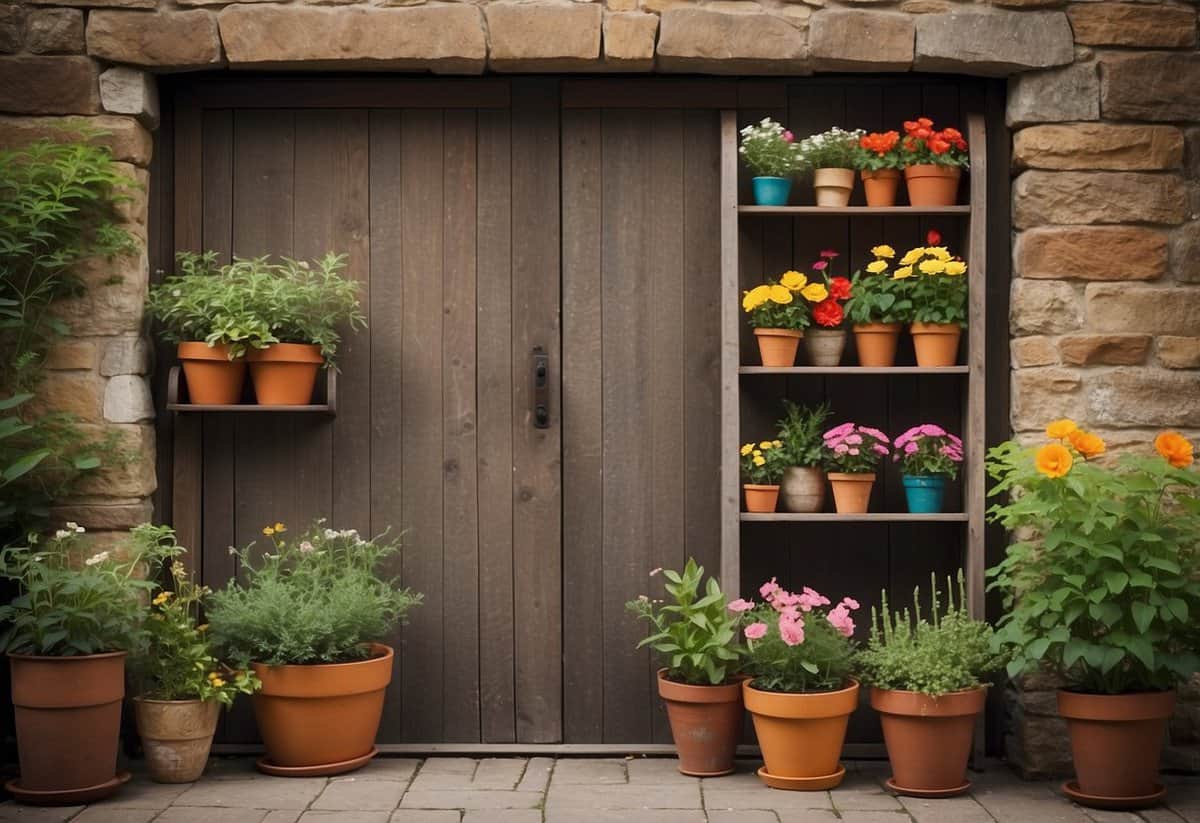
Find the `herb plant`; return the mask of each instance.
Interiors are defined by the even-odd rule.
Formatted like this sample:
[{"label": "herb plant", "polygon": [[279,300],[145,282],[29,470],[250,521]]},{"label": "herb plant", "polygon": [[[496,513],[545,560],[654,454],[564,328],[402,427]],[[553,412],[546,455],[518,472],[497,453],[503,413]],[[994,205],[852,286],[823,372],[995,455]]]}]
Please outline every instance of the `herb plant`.
[{"label": "herb plant", "polygon": [[823,436],[823,443],[825,450],[825,460],[830,470],[845,473],[870,473],[875,471],[881,458],[886,457],[890,452],[890,440],[883,432],[876,428],[858,425],[852,422],[847,422],[826,431]]},{"label": "herb plant", "polygon": [[898,147],[899,133],[893,130],[888,132],[867,134],[861,137],[853,154],[853,168],[866,171],[878,171],[888,169],[901,169],[904,163]]},{"label": "herb plant", "polygon": [[781,443],[782,458],[788,466],[813,467],[821,465],[825,458],[824,442],[821,434],[825,423],[831,413],[828,403],[812,408],[803,407],[784,399],[785,417],[778,422],[778,438]]},{"label": "herb plant", "polygon": [[853,168],[860,139],[866,134],[862,129],[848,131],[835,127],[827,131],[810,136],[800,141],[799,152],[805,164],[813,168]]},{"label": "herb plant", "polygon": [[146,304],[147,312],[161,323],[161,335],[168,343],[204,342],[210,346],[228,345],[231,358],[241,357],[249,347],[262,348],[275,341],[268,321],[255,305],[255,286],[270,277],[254,260],[235,260],[232,264],[220,265],[215,252],[210,251],[202,254],[183,252],[176,255],[177,273],[151,286]]},{"label": "herb plant", "polygon": [[895,255],[894,249],[887,245],[876,245],[871,251],[875,259],[853,275],[851,283],[851,295],[846,304],[846,315],[852,324],[886,323],[906,323],[911,321],[913,312],[912,289],[906,277],[911,276],[911,271],[905,276],[887,274],[891,260]]},{"label": "herb plant", "polygon": [[805,167],[800,156],[799,145],[795,142],[793,134],[780,124],[768,117],[762,119],[759,123],[747,125],[740,130],[741,141],[739,153],[755,176],[788,177]]},{"label": "herb plant", "polygon": [[781,440],[764,441],[757,443],[746,443],[740,449],[740,462],[742,475],[746,483],[761,485],[778,485],[784,472],[789,465],[787,452]]},{"label": "herb plant", "polygon": [[958,467],[964,458],[962,440],[957,436],[947,432],[940,426],[928,423],[912,427],[894,440],[893,460],[901,463],[902,474],[913,476],[945,476],[951,478],[957,477]]},{"label": "herb plant", "polygon": [[908,294],[912,302],[911,322],[966,325],[967,313],[968,282],[966,276],[967,264],[960,259],[953,257],[943,245],[912,248],[900,261],[900,265],[893,274],[893,278],[910,283]]},{"label": "herb plant", "polygon": [[278,263],[270,264],[265,257],[253,261],[267,276],[257,277],[254,282],[253,305],[257,313],[269,324],[273,342],[317,344],[328,363],[332,361],[341,338],[339,328],[344,324],[350,331],[366,327],[366,319],[359,305],[360,283],[342,276],[347,261],[345,255],[328,254],[312,263],[284,258]]}]

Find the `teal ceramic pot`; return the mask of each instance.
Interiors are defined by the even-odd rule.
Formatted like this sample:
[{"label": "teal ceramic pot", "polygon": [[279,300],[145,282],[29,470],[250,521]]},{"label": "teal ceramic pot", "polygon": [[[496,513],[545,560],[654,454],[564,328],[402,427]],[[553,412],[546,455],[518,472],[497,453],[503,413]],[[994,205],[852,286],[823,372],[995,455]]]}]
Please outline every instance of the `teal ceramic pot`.
[{"label": "teal ceramic pot", "polygon": [[790,178],[761,176],[752,178],[754,198],[757,205],[766,206],[787,206],[792,182]]},{"label": "teal ceramic pot", "polygon": [[903,475],[902,480],[906,495],[909,512],[915,514],[933,514],[942,512],[946,478],[942,476],[919,476]]}]

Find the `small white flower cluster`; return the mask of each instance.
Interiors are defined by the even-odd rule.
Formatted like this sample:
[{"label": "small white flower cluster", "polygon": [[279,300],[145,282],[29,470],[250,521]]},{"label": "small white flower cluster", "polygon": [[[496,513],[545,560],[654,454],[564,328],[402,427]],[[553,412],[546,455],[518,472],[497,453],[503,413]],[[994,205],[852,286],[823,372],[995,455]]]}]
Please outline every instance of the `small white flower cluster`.
[{"label": "small white flower cluster", "polygon": [[750,124],[739,130],[741,141],[738,152],[757,175],[774,176],[786,176],[802,167],[802,159],[792,133],[781,124],[766,116],[756,124]]},{"label": "small white flower cluster", "polygon": [[54,537],[59,540],[65,539],[72,536],[85,533],[85,528],[74,522],[66,522],[65,528],[57,530]]},{"label": "small white flower cluster", "polygon": [[851,168],[853,151],[865,133],[863,129],[844,130],[838,127],[833,127],[827,131],[809,136],[798,143],[800,154],[809,166],[816,168]]},{"label": "small white flower cluster", "polygon": [[110,557],[110,553],[107,551],[103,551],[85,560],[85,565],[91,567],[107,561]]},{"label": "small white flower cluster", "polygon": [[325,538],[330,540],[339,538],[352,539],[355,545],[361,545],[365,543],[359,534],[356,529],[336,530],[327,528],[324,532]]}]

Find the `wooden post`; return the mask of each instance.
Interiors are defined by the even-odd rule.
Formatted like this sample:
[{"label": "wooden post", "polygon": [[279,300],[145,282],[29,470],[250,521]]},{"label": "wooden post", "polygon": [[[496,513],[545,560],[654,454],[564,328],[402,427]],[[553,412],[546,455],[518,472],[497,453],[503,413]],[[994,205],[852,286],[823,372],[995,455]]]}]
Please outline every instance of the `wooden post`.
[{"label": "wooden post", "polygon": [[739,388],[738,281],[737,142],[737,111],[725,110],[721,112],[720,199],[721,265],[721,446],[720,469],[721,509],[721,551],[720,578],[723,589],[731,596],[740,596],[740,501],[737,450],[739,438]]}]

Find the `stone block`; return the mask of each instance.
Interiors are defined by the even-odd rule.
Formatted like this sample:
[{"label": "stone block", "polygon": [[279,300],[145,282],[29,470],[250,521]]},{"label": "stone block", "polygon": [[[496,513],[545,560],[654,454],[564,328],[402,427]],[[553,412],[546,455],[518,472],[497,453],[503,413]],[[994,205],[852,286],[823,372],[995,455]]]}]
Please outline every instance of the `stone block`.
[{"label": "stone block", "polygon": [[1030,229],[1018,234],[1014,247],[1014,273],[1024,278],[1039,279],[1130,280],[1152,280],[1161,277],[1167,270],[1168,233],[1158,229],[1130,226],[1050,226]]},{"label": "stone block", "polygon": [[1183,225],[1172,233],[1169,252],[1170,269],[1175,279],[1181,282],[1200,283],[1200,221],[1193,221]]},{"label": "stone block", "polygon": [[141,336],[115,338],[105,344],[100,364],[100,373],[105,376],[130,375],[143,375],[149,373],[150,355],[150,347],[147,341]]},{"label": "stone block", "polygon": [[814,71],[907,71],[912,64],[915,36],[915,26],[911,17],[903,14],[862,10],[830,10],[815,13],[810,22],[809,44]]},{"label": "stone block", "polygon": [[1076,42],[1080,44],[1162,48],[1186,48],[1196,45],[1196,11],[1190,7],[1160,3],[1106,2],[1090,2],[1070,4],[1067,11]]},{"label": "stone block", "polygon": [[1157,288],[1150,286],[1107,284],[1088,284],[1086,291],[1086,307],[1087,327],[1093,331],[1195,336],[1200,328],[1200,289],[1183,287],[1175,288]]},{"label": "stone block", "polygon": [[914,68],[920,71],[949,72],[1002,76],[1023,71],[1069,64],[1075,59],[1073,38],[1066,14],[1056,11],[1039,11],[1033,12],[956,10],[945,14],[920,15],[916,19],[916,52]]},{"label": "stone block", "polygon": [[605,7],[608,11],[617,12],[634,11],[638,10],[638,4],[637,0],[606,0]]},{"label": "stone block", "polygon": [[[180,806],[205,806],[209,807],[290,810],[304,810],[324,790],[327,781],[323,778],[293,778],[284,781],[259,779],[204,781],[193,784],[175,803]],[[218,816],[209,809],[210,818]]]},{"label": "stone block", "polygon": [[74,335],[107,335],[138,334],[142,331],[143,309],[148,283],[148,267],[145,252],[126,257],[120,257],[109,260],[91,260],[79,267],[78,274],[87,286],[85,293],[79,297],[58,301],[53,308],[53,314],[66,322]]},{"label": "stone block", "polygon": [[658,24],[658,16],[648,13],[632,11],[628,12],[605,12],[603,30],[604,59],[607,67],[619,69],[642,71],[651,69],[653,65]]},{"label": "stone block", "polygon": [[1044,428],[1047,421],[1063,417],[1086,420],[1084,395],[1081,390],[1084,384],[1077,370],[1052,367],[1024,368],[1012,372],[1011,387],[1011,420],[1014,431],[1038,431]]},{"label": "stone block", "polygon": [[136,423],[154,418],[155,410],[150,388],[146,379],[138,375],[118,375],[109,379],[104,393],[103,414],[106,420],[116,423]]},{"label": "stone block", "polygon": [[[1195,369],[1200,368],[1200,337],[1164,336],[1157,339],[1156,353],[1160,364],[1167,368],[1178,369]],[[1200,335],[1200,322],[1195,330]]]},{"label": "stone block", "polygon": [[1036,170],[1023,172],[1013,184],[1013,226],[1022,229],[1047,224],[1155,223],[1173,225],[1183,222],[1188,214],[1187,192],[1181,178],[1176,175],[1123,172],[1053,172]]},{"label": "stone block", "polygon": [[620,759],[563,759],[557,762],[552,779],[553,785],[585,785],[624,784],[628,782],[625,761]]},{"label": "stone block", "polygon": [[1042,281],[1019,278],[1012,281],[1010,304],[1010,327],[1013,335],[1034,334],[1058,334],[1074,331],[1082,327],[1083,312],[1077,291],[1070,284],[1058,281]]},{"label": "stone block", "polygon": [[[81,8],[155,9],[158,4],[157,0],[71,0],[71,6]],[[26,0],[32,5],[50,5],[54,6],[61,5],[64,0]]]},{"label": "stone block", "polygon": [[160,109],[156,82],[149,73],[122,66],[115,66],[103,72],[100,77],[100,94],[103,108],[109,112],[134,116],[148,129],[157,129],[160,117]]},{"label": "stone block", "polygon": [[100,111],[97,64],[85,56],[12,56],[0,58],[0,76],[5,79],[0,85],[0,112],[23,114],[94,114]]},{"label": "stone block", "polygon": [[153,506],[150,500],[137,500],[119,501],[114,502],[100,501],[79,502],[67,501],[53,506],[51,510],[51,518],[63,522],[70,521],[78,523],[88,529],[115,530],[129,529],[142,523],[149,522],[153,515]]},{"label": "stone block", "polygon": [[804,33],[783,19],[766,13],[750,14],[720,12],[701,8],[681,7],[668,10],[662,14],[658,47],[659,70],[721,74],[806,74],[811,72],[808,44]]},{"label": "stone block", "polygon": [[94,374],[74,371],[48,371],[34,391],[34,396],[23,408],[29,416],[37,416],[52,412],[63,412],[71,414],[81,421],[98,421],[103,418],[101,414],[104,389],[104,381]]},{"label": "stone block", "polygon": [[61,54],[82,53],[84,49],[84,29],[83,14],[79,9],[55,8],[30,10],[26,23],[25,47],[27,51],[37,54]]},{"label": "stone block", "polygon": [[1185,155],[1184,162],[1185,174],[1192,180],[1200,179],[1200,126],[1194,126],[1185,129]]},{"label": "stone block", "polygon": [[1102,426],[1145,426],[1200,427],[1200,383],[1194,374],[1142,367],[1138,368],[1119,368],[1089,376],[1086,388],[1091,421]]},{"label": "stone block", "polygon": [[1006,121],[1010,127],[1032,123],[1098,120],[1100,115],[1100,82],[1096,66],[1086,61],[1062,68],[1021,74],[1009,81]]},{"label": "stone block", "polygon": [[1053,365],[1059,364],[1059,354],[1053,338],[1042,336],[1014,337],[1010,342],[1010,359],[1013,365],[1020,368]]},{"label": "stone block", "polygon": [[1147,335],[1133,334],[1066,335],[1059,341],[1062,363],[1069,365],[1135,365],[1144,362],[1150,347],[1151,337]]},{"label": "stone block", "polygon": [[23,48],[26,16],[25,9],[21,6],[14,4],[0,5],[0,54],[12,54],[20,51]]},{"label": "stone block", "polygon": [[101,10],[90,13],[87,28],[87,48],[91,55],[113,62],[159,68],[173,68],[215,66],[221,64],[221,42],[215,15],[203,10],[142,12],[137,11]]},{"label": "stone block", "polygon": [[87,117],[34,117],[0,116],[0,149],[11,149],[43,139],[70,141],[78,140],[84,132],[100,132],[91,137],[93,143],[109,146],[115,160],[145,166],[150,162],[153,143],[151,135],[134,120],[127,117],[100,115]]},{"label": "stone block", "polygon": [[357,780],[351,777],[332,781],[310,806],[313,810],[352,811],[380,811],[389,812],[398,806],[407,784],[397,781]]},{"label": "stone block", "polygon": [[45,368],[53,370],[79,370],[90,371],[95,369],[97,358],[97,350],[95,342],[84,340],[75,340],[68,338],[57,341],[48,353],[45,362]]},{"label": "stone block", "polygon": [[308,68],[370,69],[377,70],[423,70],[448,74],[481,73],[486,62],[487,48],[480,9],[470,4],[409,8],[380,8],[361,6],[337,8],[270,5],[229,5],[217,17],[227,59],[232,66],[287,67],[302,63]]},{"label": "stone block", "polygon": [[1064,170],[1094,169],[1101,170],[1157,170],[1178,168],[1183,161],[1184,140],[1182,131],[1173,126],[1119,125],[1095,123],[1080,123],[1069,125],[1040,125],[1019,130],[1014,137],[1012,162],[1016,167]]},{"label": "stone block", "polygon": [[550,788],[546,795],[545,808],[548,813],[568,809],[606,809],[619,810],[656,809],[702,809],[699,784],[651,785],[646,784],[600,785],[592,784],[558,785],[552,779]]},{"label": "stone block", "polygon": [[904,0],[899,7],[901,11],[908,14],[928,14],[945,13],[951,11],[954,7],[953,3],[948,0]]},{"label": "stone block", "polygon": [[1101,111],[1106,119],[1120,119],[1162,121],[1179,121],[1194,120],[1200,117],[1200,54],[1194,52],[1114,52],[1105,54],[1101,61]]},{"label": "stone block", "polygon": [[554,71],[593,67],[600,56],[602,24],[602,7],[598,4],[559,4],[536,2],[518,4],[494,3],[484,6],[489,38],[489,66],[499,71]]},{"label": "stone block", "polygon": [[445,790],[437,791],[409,789],[405,794],[401,803],[402,809],[524,809],[534,809],[539,807],[543,800],[542,792],[512,791],[490,789],[476,790]]}]

